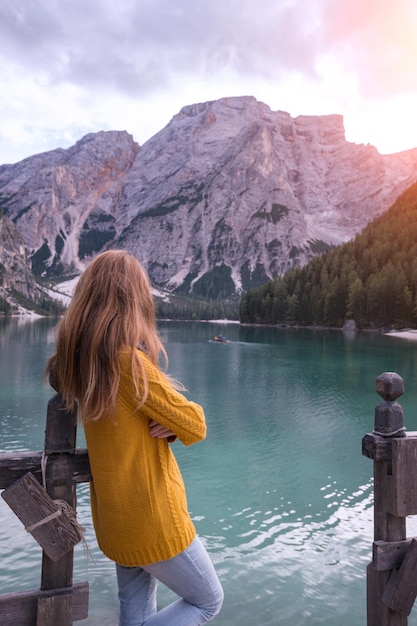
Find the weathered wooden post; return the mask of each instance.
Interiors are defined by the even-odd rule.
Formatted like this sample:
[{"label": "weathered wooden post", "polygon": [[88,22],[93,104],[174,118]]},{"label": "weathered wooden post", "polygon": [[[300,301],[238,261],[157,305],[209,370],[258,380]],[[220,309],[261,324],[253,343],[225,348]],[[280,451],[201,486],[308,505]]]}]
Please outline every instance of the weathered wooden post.
[{"label": "weathered wooden post", "polygon": [[[62,588],[69,588],[68,592],[58,596],[44,597],[38,600],[38,613],[37,626],[44,626],[55,623],[61,626],[71,626],[73,622],[73,593],[72,589],[73,577],[73,549],[70,549],[61,559],[53,562],[43,550],[41,590],[45,591]],[[45,458],[58,454],[74,454],[76,445],[76,416],[65,410],[62,404],[61,396],[57,394],[48,403],[44,450]],[[47,492],[54,499],[61,499],[68,503],[76,511],[76,487],[70,475],[64,471],[62,475],[56,474],[50,484],[46,483]]]},{"label": "weathered wooden post", "polygon": [[[73,547],[80,540],[80,536],[66,518],[65,512],[76,512],[76,483],[91,481],[87,450],[76,450],[76,418],[63,407],[61,396],[57,393],[48,404],[44,451],[40,452],[6,453],[0,455],[0,489],[4,489],[2,496],[23,522],[26,528],[43,547],[41,585],[39,590],[0,595],[0,624],[6,626],[71,626],[75,620],[85,619],[88,615],[88,582],[73,584]],[[40,486],[46,487],[46,493]]]},{"label": "weathered wooden post", "polygon": [[387,372],[380,375],[376,380],[376,390],[383,400],[375,407],[375,425],[372,433],[365,435],[362,441],[362,454],[374,460],[374,531],[373,558],[367,569],[367,626],[407,626],[408,618],[417,595],[417,539],[406,539],[406,516],[417,514],[417,433],[405,433],[403,409],[396,400],[404,393],[404,381],[397,373]]}]

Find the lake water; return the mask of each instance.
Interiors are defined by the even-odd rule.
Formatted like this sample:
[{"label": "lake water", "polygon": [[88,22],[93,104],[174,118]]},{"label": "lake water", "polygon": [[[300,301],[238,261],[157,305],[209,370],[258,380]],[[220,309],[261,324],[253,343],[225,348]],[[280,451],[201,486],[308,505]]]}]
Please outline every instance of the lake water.
[{"label": "lake water", "polygon": [[[341,332],[242,327],[238,325],[160,322],[160,331],[170,357],[170,373],[187,385],[190,397],[205,407],[209,435],[204,442],[185,449],[178,443],[172,445],[186,482],[190,512],[217,568],[225,590],[225,603],[221,614],[212,622],[219,626],[362,626],[366,624],[366,567],[371,558],[373,523],[372,461],[361,455],[362,436],[373,429],[374,407],[380,400],[375,391],[375,377],[385,371],[396,371],[405,379],[406,393],[401,399],[408,430],[417,430],[417,343],[376,334],[345,335]],[[44,364],[53,351],[53,323],[48,320],[29,321],[0,320],[0,451],[43,449],[46,404],[53,391],[40,381]],[[96,548],[89,507],[87,484],[78,488],[78,516],[85,528],[90,554],[87,558],[81,545],[75,548],[75,582],[90,582],[89,618],[79,624],[108,626],[117,624],[117,600],[114,567]],[[2,593],[39,587],[41,550],[3,500],[0,500],[0,587]],[[417,522],[411,517],[407,522],[408,536],[417,535]],[[212,341],[215,334],[225,334],[231,341],[223,345]],[[161,588],[159,597],[162,604],[171,598],[170,592]],[[417,608],[409,618],[410,626],[417,626]],[[79,446],[85,446],[80,429]]]}]

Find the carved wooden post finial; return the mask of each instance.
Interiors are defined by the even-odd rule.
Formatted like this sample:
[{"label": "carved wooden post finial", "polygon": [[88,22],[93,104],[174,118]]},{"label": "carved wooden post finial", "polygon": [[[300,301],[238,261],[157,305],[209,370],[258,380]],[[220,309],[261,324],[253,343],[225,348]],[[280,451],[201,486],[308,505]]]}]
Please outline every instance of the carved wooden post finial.
[{"label": "carved wooden post finial", "polygon": [[401,437],[405,436],[404,416],[402,406],[395,400],[404,393],[404,381],[402,377],[394,372],[385,372],[376,378],[376,392],[384,399],[375,408],[375,422],[373,432],[378,435],[386,437]]}]

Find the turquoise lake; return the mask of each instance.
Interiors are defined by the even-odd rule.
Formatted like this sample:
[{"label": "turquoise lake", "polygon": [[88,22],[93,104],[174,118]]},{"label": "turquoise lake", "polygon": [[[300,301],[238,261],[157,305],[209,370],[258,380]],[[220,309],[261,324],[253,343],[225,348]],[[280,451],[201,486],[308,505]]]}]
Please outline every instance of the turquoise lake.
[{"label": "turquoise lake", "polygon": [[[169,372],[185,384],[189,397],[204,406],[209,432],[206,441],[186,448],[177,442],[173,445],[187,488],[189,508],[198,531],[209,551],[224,586],[225,600],[221,614],[212,622],[218,626],[364,626],[366,622],[366,566],[370,562],[373,537],[373,463],[361,454],[362,437],[373,429],[375,405],[381,400],[375,391],[375,378],[384,371],[395,371],[405,379],[405,394],[398,400],[404,408],[406,429],[417,430],[417,342],[370,333],[346,334],[342,332],[245,327],[236,324],[160,322],[159,329],[170,359]],[[54,350],[53,321],[42,319],[34,321],[0,320],[0,451],[43,449],[46,404],[54,392],[40,380],[45,363]],[[78,488],[78,519],[86,529],[89,556],[80,544],[75,551],[74,582],[90,582],[89,618],[79,624],[108,626],[117,624],[117,595],[114,565],[97,550],[91,520],[87,484]],[[40,585],[41,550],[4,501],[0,498],[0,593],[36,588]],[[408,536],[417,535],[417,519],[407,519]],[[159,600],[162,605],[171,599],[170,592],[160,587]],[[216,334],[225,334],[230,341],[223,345],[212,340]],[[417,607],[409,617],[409,626],[417,626]],[[79,428],[78,445],[84,448],[83,433]]]}]

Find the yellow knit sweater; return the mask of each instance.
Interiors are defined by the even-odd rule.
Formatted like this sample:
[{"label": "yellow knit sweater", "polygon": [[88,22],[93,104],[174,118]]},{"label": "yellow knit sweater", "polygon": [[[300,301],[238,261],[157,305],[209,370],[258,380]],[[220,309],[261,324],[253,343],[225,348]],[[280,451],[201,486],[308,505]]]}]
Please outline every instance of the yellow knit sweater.
[{"label": "yellow knit sweater", "polygon": [[188,512],[184,484],[174,456],[166,439],[152,438],[149,434],[149,422],[153,420],[173,431],[184,445],[189,445],[205,438],[206,431],[205,418],[202,408],[175,390],[144,353],[138,351],[146,370],[149,382],[149,394],[145,404],[138,412],[133,401],[134,395],[129,352],[120,355],[121,379],[114,415],[96,422],[88,422],[84,425],[92,475],[90,491],[93,521],[99,546],[106,556],[118,563],[127,566],[141,566],[170,558],[187,548],[195,537],[196,532]]}]

